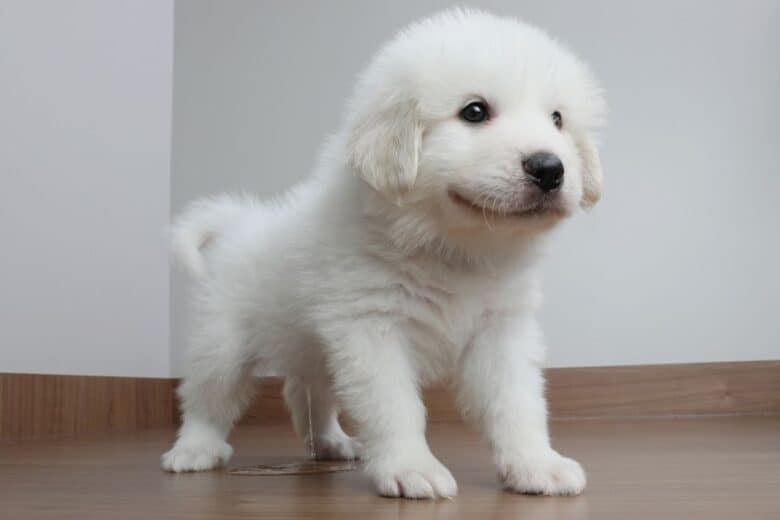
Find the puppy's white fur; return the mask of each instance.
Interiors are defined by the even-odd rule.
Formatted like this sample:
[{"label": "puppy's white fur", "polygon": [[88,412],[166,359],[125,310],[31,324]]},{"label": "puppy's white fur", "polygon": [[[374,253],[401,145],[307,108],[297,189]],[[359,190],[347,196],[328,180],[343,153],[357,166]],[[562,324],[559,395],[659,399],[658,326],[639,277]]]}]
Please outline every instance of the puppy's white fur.
[{"label": "puppy's white fur", "polygon": [[[194,203],[174,224],[174,252],[197,278],[197,327],[190,362],[180,389],[184,419],[177,443],[163,458],[163,468],[177,472],[210,469],[224,462],[233,452],[224,439],[252,396],[253,374],[257,368],[286,375],[285,394],[297,432],[315,447],[317,457],[353,458],[359,453],[380,494],[413,498],[450,497],[458,493],[455,479],[431,452],[425,438],[425,410],[419,394],[422,386],[444,381],[454,384],[463,413],[481,427],[493,450],[500,475],[509,490],[528,493],[577,494],[586,486],[580,465],[550,448],[541,368],[544,351],[534,314],[537,303],[534,266],[544,232],[578,208],[594,205],[600,194],[601,168],[591,133],[600,123],[603,107],[600,91],[588,69],[544,32],[518,21],[469,10],[451,10],[408,27],[382,49],[360,79],[343,129],[328,143],[313,176],[275,203],[223,196]],[[540,150],[558,155],[565,169],[563,186],[555,193],[542,193],[523,172],[522,158]],[[491,120],[474,125],[457,117],[462,106],[481,98],[490,105]],[[343,433],[337,418],[340,408],[356,420],[358,442]],[[563,115],[563,128],[557,128],[550,115],[557,110]],[[306,390],[313,404],[310,425]]]}]

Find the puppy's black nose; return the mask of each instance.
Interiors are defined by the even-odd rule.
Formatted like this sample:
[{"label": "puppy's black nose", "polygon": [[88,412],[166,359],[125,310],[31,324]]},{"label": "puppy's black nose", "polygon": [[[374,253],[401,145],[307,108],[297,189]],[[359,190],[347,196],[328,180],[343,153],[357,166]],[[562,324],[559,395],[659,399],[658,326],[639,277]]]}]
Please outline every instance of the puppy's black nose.
[{"label": "puppy's black nose", "polygon": [[563,164],[557,156],[548,152],[536,152],[525,158],[522,162],[523,169],[531,178],[536,185],[541,189],[546,192],[554,190],[560,187],[563,182],[564,168]]}]

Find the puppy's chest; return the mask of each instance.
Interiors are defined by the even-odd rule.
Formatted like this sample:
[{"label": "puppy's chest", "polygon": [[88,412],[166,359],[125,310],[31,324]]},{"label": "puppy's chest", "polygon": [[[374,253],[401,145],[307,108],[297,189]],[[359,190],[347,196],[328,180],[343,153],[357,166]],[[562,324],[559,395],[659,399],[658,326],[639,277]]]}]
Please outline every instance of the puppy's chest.
[{"label": "puppy's chest", "polygon": [[407,276],[397,282],[400,292],[398,303],[411,346],[420,359],[441,368],[446,368],[456,362],[460,353],[469,343],[485,314],[494,304],[495,288],[489,283],[479,280],[446,280]]}]

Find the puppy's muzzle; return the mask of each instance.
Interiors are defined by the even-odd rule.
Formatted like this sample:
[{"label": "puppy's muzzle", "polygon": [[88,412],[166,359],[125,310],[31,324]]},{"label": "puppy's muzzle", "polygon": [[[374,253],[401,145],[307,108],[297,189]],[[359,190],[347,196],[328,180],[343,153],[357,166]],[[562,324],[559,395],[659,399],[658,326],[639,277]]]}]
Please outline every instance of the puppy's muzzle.
[{"label": "puppy's muzzle", "polygon": [[563,164],[557,156],[548,152],[536,152],[525,158],[522,162],[523,169],[535,185],[545,192],[549,192],[558,189],[563,184],[564,168]]}]

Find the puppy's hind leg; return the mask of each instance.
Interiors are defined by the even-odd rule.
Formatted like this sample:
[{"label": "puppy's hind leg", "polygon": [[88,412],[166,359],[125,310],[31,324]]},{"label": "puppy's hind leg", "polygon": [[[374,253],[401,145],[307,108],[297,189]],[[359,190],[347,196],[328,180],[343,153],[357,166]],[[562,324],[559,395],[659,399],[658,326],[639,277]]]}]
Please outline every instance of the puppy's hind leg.
[{"label": "puppy's hind leg", "polygon": [[296,432],[304,442],[307,451],[315,458],[321,460],[350,460],[358,458],[358,447],[357,442],[345,433],[342,429],[338,419],[338,408],[330,381],[326,377],[318,378],[312,382],[305,382],[294,377],[286,377],[284,385],[284,397],[292,416],[293,425]]},{"label": "puppy's hind leg", "polygon": [[221,465],[232,455],[232,449],[225,440],[233,425],[242,413],[254,394],[254,360],[246,344],[231,338],[204,348],[197,349],[191,360],[185,377],[178,389],[183,415],[183,423],[178,434],[178,439],[171,450],[161,456],[162,468],[168,471],[179,472],[209,470]]}]

